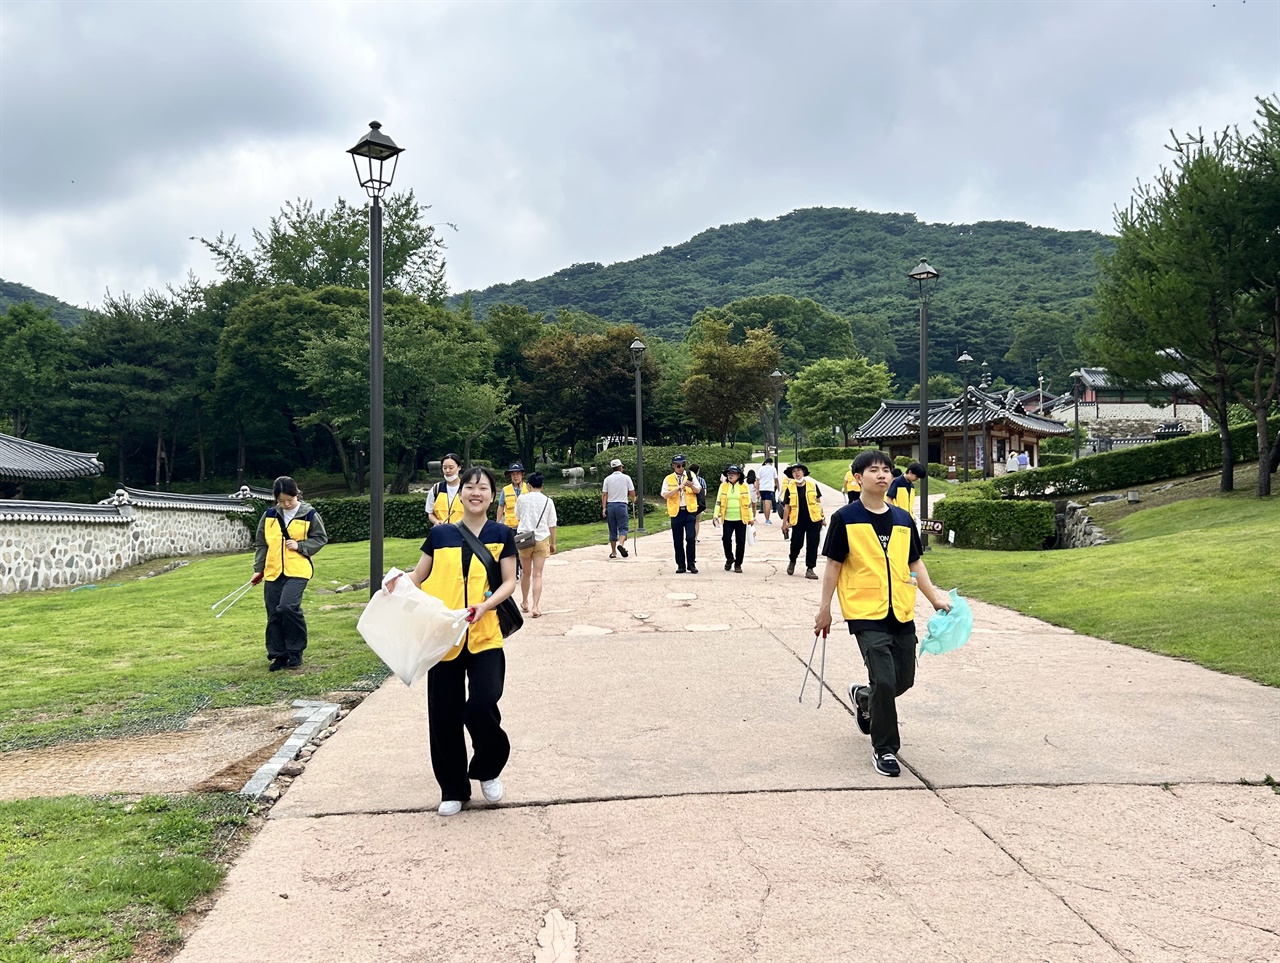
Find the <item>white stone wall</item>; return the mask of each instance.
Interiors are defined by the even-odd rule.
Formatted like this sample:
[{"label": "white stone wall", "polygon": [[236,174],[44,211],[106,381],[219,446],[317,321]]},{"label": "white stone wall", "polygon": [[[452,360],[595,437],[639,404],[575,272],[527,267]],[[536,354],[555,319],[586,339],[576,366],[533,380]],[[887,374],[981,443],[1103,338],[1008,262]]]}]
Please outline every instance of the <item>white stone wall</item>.
[{"label": "white stone wall", "polygon": [[126,567],[140,564],[153,558],[244,551],[251,547],[252,533],[241,522],[228,520],[223,512],[212,511],[126,507],[127,522],[64,522],[0,521],[0,594],[92,583]]},{"label": "white stone wall", "polygon": [[[1079,406],[1080,423],[1119,421],[1141,421],[1159,424],[1177,421],[1193,433],[1212,429],[1212,423],[1199,405],[1178,403],[1175,416],[1175,405],[1153,406],[1142,403],[1122,403],[1116,402],[1088,403],[1082,402]],[[1067,404],[1055,410],[1055,417],[1071,425],[1074,417],[1074,405]]]}]

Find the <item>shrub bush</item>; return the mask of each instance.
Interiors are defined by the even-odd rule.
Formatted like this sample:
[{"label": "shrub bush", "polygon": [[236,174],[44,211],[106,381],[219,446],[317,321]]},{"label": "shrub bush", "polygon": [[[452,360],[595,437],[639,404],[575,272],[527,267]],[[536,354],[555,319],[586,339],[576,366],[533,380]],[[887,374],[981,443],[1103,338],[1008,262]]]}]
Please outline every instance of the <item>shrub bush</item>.
[{"label": "shrub bush", "polygon": [[971,482],[954,485],[947,493],[947,498],[973,498],[991,500],[999,500],[1003,497],[991,480],[972,480]]},{"label": "shrub bush", "polygon": [[1059,454],[1042,451],[1039,456],[1040,467],[1050,467],[1071,463],[1073,455],[1069,454]]},{"label": "shrub bush", "polygon": [[[751,460],[753,446],[748,443],[740,443],[728,447],[712,446],[644,446],[644,486],[646,495],[658,496],[663,480],[671,471],[671,458],[678,453],[684,454],[688,464],[699,464],[703,478],[712,486],[718,486],[720,473],[730,464],[740,465]],[[600,478],[612,471],[608,464],[614,457],[622,460],[625,473],[636,479],[635,446],[618,446],[598,454],[593,461]]]},{"label": "shrub bush", "polygon": [[799,462],[809,464],[820,461],[843,460],[850,463],[863,451],[876,450],[872,447],[806,447],[799,450]]},{"label": "shrub bush", "polygon": [[1034,550],[1042,548],[1046,540],[1056,534],[1053,503],[1038,501],[1014,502],[992,500],[981,497],[956,497],[952,495],[933,506],[933,518],[942,522],[946,530],[955,530],[955,547],[997,550]]},{"label": "shrub bush", "polygon": [[[1221,440],[1217,431],[1191,435],[1088,456],[1066,464],[1027,470],[1005,475],[993,480],[998,489],[1008,497],[1038,497],[1071,495],[1075,493],[1121,489],[1181,475],[1188,475],[1221,467]],[[1256,426],[1251,422],[1230,428],[1234,456],[1237,462],[1255,460],[1258,456]],[[1280,427],[1280,417],[1269,420],[1269,430],[1273,436]]]}]

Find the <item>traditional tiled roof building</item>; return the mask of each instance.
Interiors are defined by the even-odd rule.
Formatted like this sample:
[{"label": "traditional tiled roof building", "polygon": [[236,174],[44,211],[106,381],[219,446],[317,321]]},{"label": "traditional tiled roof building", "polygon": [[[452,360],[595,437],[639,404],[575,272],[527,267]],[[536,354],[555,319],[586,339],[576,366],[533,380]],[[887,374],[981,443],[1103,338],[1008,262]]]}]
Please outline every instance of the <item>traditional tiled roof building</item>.
[{"label": "traditional tiled roof building", "polygon": [[0,479],[13,481],[58,480],[67,480],[84,477],[95,477],[101,474],[104,467],[95,454],[68,451],[0,433]]}]

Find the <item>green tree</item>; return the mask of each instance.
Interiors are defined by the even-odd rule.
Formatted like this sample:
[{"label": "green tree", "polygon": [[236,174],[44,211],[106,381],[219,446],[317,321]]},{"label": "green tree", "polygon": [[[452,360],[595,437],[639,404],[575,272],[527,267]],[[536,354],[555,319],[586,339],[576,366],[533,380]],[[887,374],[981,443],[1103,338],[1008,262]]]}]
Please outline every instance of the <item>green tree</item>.
[{"label": "green tree", "polygon": [[64,391],[71,339],[49,310],[38,308],[32,303],[13,303],[0,317],[0,412],[7,421],[6,430],[17,437],[26,437],[32,423],[54,398]]},{"label": "green tree", "polygon": [[793,372],[821,358],[839,358],[853,356],[855,350],[849,322],[808,298],[801,299],[785,295],[769,295],[738,299],[719,308],[707,308],[694,315],[693,325],[705,320],[725,321],[730,327],[729,342],[742,344],[751,329],[772,328],[780,353],[779,364]]},{"label": "green tree", "polygon": [[534,465],[536,446],[541,442],[545,426],[541,419],[542,414],[534,398],[533,386],[536,376],[534,365],[525,355],[525,351],[536,344],[548,332],[543,315],[530,313],[525,307],[500,304],[489,308],[483,329],[492,344],[495,372],[499,373],[509,384],[509,407],[505,420],[512,433],[519,459],[523,464]]},{"label": "green tree", "polygon": [[791,420],[805,429],[812,435],[838,428],[842,433],[845,446],[849,444],[850,432],[866,421],[879,407],[883,399],[890,397],[891,381],[887,365],[883,363],[872,365],[863,357],[842,359],[823,359],[803,369],[791,381],[787,393],[791,409]]},{"label": "green tree", "polygon": [[690,375],[684,383],[686,408],[692,421],[720,439],[722,445],[727,445],[731,434],[766,401],[772,399],[771,373],[777,366],[781,356],[774,333],[770,328],[747,329],[743,344],[730,342],[731,324],[718,318],[703,317],[691,327],[689,337],[693,361]]},{"label": "green tree", "polygon": [[[934,373],[929,376],[929,399],[933,400],[959,397],[962,391],[962,383],[951,375],[943,373]],[[918,400],[920,396],[919,382],[911,386],[904,396],[904,400]]]},{"label": "green tree", "polygon": [[[253,229],[253,252],[246,252],[234,236],[200,240],[213,255],[222,277],[258,287],[290,285],[307,290],[333,286],[367,291],[369,284],[369,205],[356,207],[339,198],[332,209],[315,210],[312,200],[300,199],[286,203],[264,231]],[[388,196],[383,202],[384,280],[386,287],[417,296],[430,303],[442,304],[446,296],[444,243],[426,219],[429,206],[419,204],[412,190]]]}]

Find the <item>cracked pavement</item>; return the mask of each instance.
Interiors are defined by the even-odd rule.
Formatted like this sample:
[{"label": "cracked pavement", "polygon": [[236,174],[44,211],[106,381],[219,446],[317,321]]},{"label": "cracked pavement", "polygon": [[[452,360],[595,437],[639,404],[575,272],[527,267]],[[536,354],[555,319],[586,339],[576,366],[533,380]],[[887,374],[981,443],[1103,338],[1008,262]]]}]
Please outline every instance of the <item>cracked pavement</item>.
[{"label": "cracked pavement", "polygon": [[675,576],[669,534],[642,538],[632,559],[607,561],[607,546],[564,553],[547,566],[543,612],[510,641],[503,718],[513,744],[503,803],[440,819],[428,760],[423,686],[408,690],[393,678],[347,717],[273,809],[267,824],[234,865],[214,907],[177,958],[182,963],[257,961],[523,961],[548,959],[548,919],[557,920],[555,961],[972,961],[1273,963],[1280,955],[1280,796],[1257,782],[1280,773],[1280,691],[1139,650],[1122,647],[976,602],[974,638],[956,653],[921,659],[916,687],[900,699],[903,775],[895,780],[877,775],[847,705],[847,682],[865,679],[855,642],[841,631],[827,641],[824,703],[818,709],[816,675],[798,703],[820,583],[784,575],[785,550],[776,524],[748,548],[744,574],[724,573],[717,529],[703,524],[698,576]]}]

